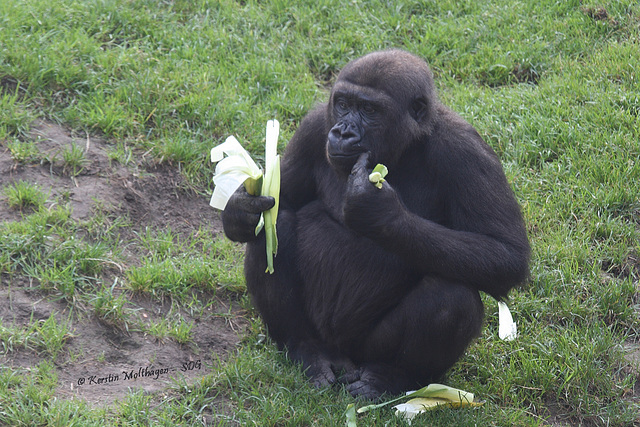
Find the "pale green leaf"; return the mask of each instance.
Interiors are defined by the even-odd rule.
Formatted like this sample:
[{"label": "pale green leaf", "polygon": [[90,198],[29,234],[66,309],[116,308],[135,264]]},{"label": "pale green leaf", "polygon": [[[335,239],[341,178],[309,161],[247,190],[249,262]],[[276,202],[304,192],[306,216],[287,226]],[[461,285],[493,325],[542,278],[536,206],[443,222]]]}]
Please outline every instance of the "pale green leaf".
[{"label": "pale green leaf", "polygon": [[345,413],[346,419],[346,426],[349,427],[357,427],[357,418],[355,406],[353,403],[352,403],[347,406],[347,409]]},{"label": "pale green leaf", "polygon": [[369,181],[374,184],[377,188],[381,189],[382,185],[385,181],[384,177],[385,178],[388,173],[387,167],[381,164],[377,164],[369,176]]},{"label": "pale green leaf", "polygon": [[279,206],[280,180],[280,158],[277,154],[277,141],[279,133],[279,122],[276,120],[271,120],[267,122],[266,131],[265,158],[265,175],[263,180],[262,195],[274,197],[275,201],[274,205],[270,210],[263,212],[266,245],[267,265],[267,271],[272,274],[274,272],[273,261],[273,256],[277,254],[278,245],[276,224]]}]

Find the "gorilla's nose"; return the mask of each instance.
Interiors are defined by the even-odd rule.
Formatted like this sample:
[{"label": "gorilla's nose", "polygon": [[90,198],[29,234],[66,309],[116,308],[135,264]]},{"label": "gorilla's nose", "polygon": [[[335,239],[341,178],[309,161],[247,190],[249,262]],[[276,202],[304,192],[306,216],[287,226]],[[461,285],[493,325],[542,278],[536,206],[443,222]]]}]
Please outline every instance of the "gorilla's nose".
[{"label": "gorilla's nose", "polygon": [[335,126],[330,131],[331,135],[336,141],[340,141],[340,145],[347,147],[355,144],[359,142],[361,138],[360,132],[358,132],[357,127],[353,124],[344,123],[340,123]]}]

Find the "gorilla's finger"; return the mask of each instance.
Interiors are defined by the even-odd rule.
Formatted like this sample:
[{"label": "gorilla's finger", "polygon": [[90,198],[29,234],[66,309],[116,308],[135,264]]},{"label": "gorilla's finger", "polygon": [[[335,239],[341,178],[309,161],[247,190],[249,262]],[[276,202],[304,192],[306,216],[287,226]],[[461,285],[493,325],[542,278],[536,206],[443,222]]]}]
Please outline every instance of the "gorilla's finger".
[{"label": "gorilla's finger", "polygon": [[243,185],[240,185],[233,195],[229,202],[230,206],[236,206],[249,213],[258,214],[272,208],[275,204],[275,198],[268,196],[255,196],[248,194]]},{"label": "gorilla's finger", "polygon": [[367,166],[370,155],[370,152],[365,152],[361,154],[356,162],[353,167],[352,170],[351,174],[354,175],[358,173],[367,172]]},{"label": "gorilla's finger", "polygon": [[339,377],[336,379],[339,384],[347,385],[359,381],[361,378],[361,369],[354,369],[352,370],[348,370],[340,373]]},{"label": "gorilla's finger", "polygon": [[326,366],[325,368],[311,376],[310,375],[310,380],[315,387],[320,388],[332,385],[336,382],[336,377],[332,370]]},{"label": "gorilla's finger", "polygon": [[367,169],[367,164],[369,159],[370,153],[366,152],[361,154],[352,169],[351,175],[348,178],[348,183],[349,193],[358,193],[368,185],[369,181],[368,179],[369,173]]},{"label": "gorilla's finger", "polygon": [[255,196],[247,195],[246,203],[245,207],[247,212],[254,213],[260,213],[270,209],[275,205],[275,198],[268,196]]},{"label": "gorilla's finger", "polygon": [[365,381],[360,380],[346,385],[346,389],[353,397],[358,398],[363,398],[370,401],[375,402],[380,401],[383,391],[375,387],[371,384]]}]

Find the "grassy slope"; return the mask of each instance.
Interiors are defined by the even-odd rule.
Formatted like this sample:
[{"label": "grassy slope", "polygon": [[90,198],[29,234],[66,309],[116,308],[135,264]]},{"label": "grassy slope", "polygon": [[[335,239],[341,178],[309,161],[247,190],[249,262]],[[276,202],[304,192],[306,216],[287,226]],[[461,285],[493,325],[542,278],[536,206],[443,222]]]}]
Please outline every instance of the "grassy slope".
[{"label": "grassy slope", "polygon": [[[266,2],[133,0],[129,1],[7,0],[0,2],[0,78],[8,88],[19,82],[19,97],[0,95],[0,144],[18,148],[33,117],[45,116],[76,128],[107,134],[120,149],[149,150],[159,159],[179,166],[198,189],[208,192],[211,169],[206,155],[210,147],[232,133],[255,148],[262,146],[264,121],[275,116],[282,121],[284,141],[290,137],[308,108],[324,99],[335,72],[351,59],[376,48],[403,47],[426,58],[433,66],[442,100],[470,120],[499,154],[525,213],[534,250],[530,285],[513,293],[511,305],[522,335],[512,344],[496,339],[496,305],[487,299],[487,330],[446,379],[447,384],[472,391],[487,402],[480,410],[439,411],[424,418],[427,425],[538,425],[549,417],[574,423],[625,425],[637,420],[637,408],[631,406],[636,379],[625,370],[621,343],[638,341],[638,286],[640,246],[640,88],[640,10],[634,1],[529,1],[396,1],[352,1],[347,9],[337,1]],[[179,389],[159,408],[151,398],[137,395],[107,412],[113,424],[196,422],[219,394],[229,400],[228,416],[247,424],[326,425],[343,422],[342,413],[350,399],[343,394],[310,389],[299,372],[268,346],[255,346],[250,336],[246,349],[189,392]],[[104,413],[59,402],[47,404],[51,367],[42,366],[28,374],[1,370],[0,402],[22,401],[20,413],[0,413],[1,423],[56,424],[74,414],[79,425],[100,424]],[[20,268],[3,252],[19,248],[19,236],[35,232],[24,222],[0,228],[5,241],[0,266],[6,272]],[[360,417],[364,424],[395,425],[388,409]]]}]

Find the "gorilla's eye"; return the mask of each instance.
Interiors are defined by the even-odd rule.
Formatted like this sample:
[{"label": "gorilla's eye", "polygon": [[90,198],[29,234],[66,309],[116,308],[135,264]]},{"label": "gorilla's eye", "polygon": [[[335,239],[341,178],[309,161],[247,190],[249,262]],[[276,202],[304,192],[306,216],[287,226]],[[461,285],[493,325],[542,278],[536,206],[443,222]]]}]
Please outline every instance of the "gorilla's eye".
[{"label": "gorilla's eye", "polygon": [[368,115],[371,115],[375,113],[376,112],[376,108],[372,105],[368,103],[364,103],[361,108],[364,113]]},{"label": "gorilla's eye", "polygon": [[348,105],[346,101],[344,99],[340,98],[335,101],[335,107],[337,112],[342,113],[348,111]]}]

